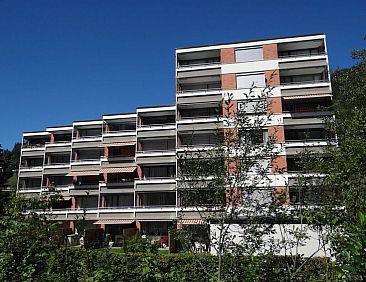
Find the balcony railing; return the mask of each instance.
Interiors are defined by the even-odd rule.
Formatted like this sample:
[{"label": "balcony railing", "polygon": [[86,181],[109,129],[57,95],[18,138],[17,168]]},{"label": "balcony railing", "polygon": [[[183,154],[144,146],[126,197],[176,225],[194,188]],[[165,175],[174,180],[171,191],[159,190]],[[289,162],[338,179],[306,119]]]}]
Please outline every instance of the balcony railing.
[{"label": "balcony railing", "polygon": [[41,186],[40,185],[38,186],[26,186],[20,187],[17,189],[22,190],[41,190]]},{"label": "balcony railing", "polygon": [[79,163],[96,162],[94,163],[100,162],[100,159],[78,159],[76,160],[71,160],[71,162],[72,164]]},{"label": "balcony railing", "polygon": [[161,153],[166,153],[175,152],[175,147],[173,148],[167,149],[153,150],[155,149],[143,150],[136,151],[136,154],[142,154],[147,153],[145,154]]},{"label": "balcony railing", "polygon": [[67,141],[60,141],[48,142],[44,143],[47,145],[60,144],[66,144],[71,143],[71,139]]},{"label": "balcony railing", "polygon": [[112,130],[104,131],[103,133],[104,135],[109,134],[125,133],[133,133],[137,130],[135,129],[123,129],[119,130]]},{"label": "balcony railing", "polygon": [[143,180],[141,181],[148,180],[146,181],[153,180],[169,180],[169,179],[171,180],[176,178],[176,176],[153,176],[155,177],[149,176],[145,176],[141,179],[137,178],[134,180],[139,181]]},{"label": "balcony railing", "polygon": [[46,163],[44,164],[45,168],[47,166],[65,166],[70,164],[70,162],[62,162],[60,163],[57,162],[53,163]]},{"label": "balcony railing", "polygon": [[102,156],[100,157],[102,161],[113,161],[115,160],[128,162],[129,161],[134,161],[135,157],[135,156],[118,155],[109,155],[108,157],[106,156]]},{"label": "balcony railing", "polygon": [[279,59],[286,58],[293,58],[304,57],[308,57],[312,56],[310,57],[324,55],[328,54],[325,52],[318,52],[320,53],[315,53],[311,54],[307,53],[306,55],[306,53],[302,53],[290,55],[279,55],[278,57]]},{"label": "balcony railing", "polygon": [[289,82],[283,83],[282,81],[280,85],[282,86],[293,85],[309,84],[322,83],[329,83],[329,80],[328,79],[325,79],[321,80],[317,80],[305,81]]},{"label": "balcony railing", "polygon": [[201,89],[185,90],[177,90],[177,93],[180,94],[187,93],[202,92],[202,93],[214,91],[220,91],[222,90],[221,86],[220,88],[205,88]]},{"label": "balcony railing", "polygon": [[185,68],[192,68],[202,66],[218,65],[221,64],[220,59],[221,58],[217,58],[219,59],[218,61],[203,63],[186,64],[178,64],[177,67],[178,69]]},{"label": "balcony railing", "polygon": [[100,138],[102,137],[102,134],[98,135],[100,134],[96,135],[86,136],[73,136],[73,140],[87,139]]},{"label": "balcony railing", "polygon": [[33,165],[35,166],[29,165],[22,165],[21,164],[20,169],[36,169],[34,170],[38,169],[42,169],[44,167],[41,165]]},{"label": "balcony railing", "polygon": [[22,148],[28,148],[26,149],[33,148],[42,148],[46,145],[44,144],[24,144],[23,143]]},{"label": "balcony railing", "polygon": [[99,184],[82,184],[78,185],[75,185],[74,188],[77,189],[82,189],[80,190],[87,189],[97,189],[99,188]]},{"label": "balcony railing", "polygon": [[212,147],[216,145],[216,143],[199,143],[195,144],[181,144],[177,146],[177,147],[181,149],[182,148],[197,148],[195,147],[199,148]]},{"label": "balcony railing", "polygon": [[174,123],[162,123],[160,124],[144,124],[138,125],[138,128],[149,128],[158,127],[173,126],[176,124]]},{"label": "balcony railing", "polygon": [[194,115],[192,116],[182,116],[178,119],[181,120],[198,119],[206,119],[219,118],[223,116],[221,115]]},{"label": "balcony railing", "polygon": [[292,139],[293,138],[289,139],[285,139],[285,142],[319,142],[326,141],[328,140],[324,137],[325,138],[312,138]]}]

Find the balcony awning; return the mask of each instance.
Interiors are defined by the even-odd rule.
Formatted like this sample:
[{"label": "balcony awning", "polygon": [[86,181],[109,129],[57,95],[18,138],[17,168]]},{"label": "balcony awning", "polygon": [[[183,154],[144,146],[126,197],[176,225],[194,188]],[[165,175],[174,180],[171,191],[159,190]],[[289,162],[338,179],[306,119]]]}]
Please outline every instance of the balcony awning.
[{"label": "balcony awning", "polygon": [[112,147],[127,146],[134,145],[137,143],[135,142],[130,141],[128,142],[117,142],[103,143],[100,145],[98,146],[103,147]]},{"label": "balcony awning", "polygon": [[104,168],[100,169],[100,173],[131,173],[135,171],[136,169],[136,167],[119,167],[115,168]]},{"label": "balcony awning", "polygon": [[102,220],[99,220],[93,223],[96,224],[104,224],[108,225],[117,224],[130,224],[134,222],[134,220],[122,219],[106,219]]},{"label": "balcony awning", "polygon": [[66,175],[67,176],[83,176],[98,175],[100,174],[99,170],[92,170],[88,171],[73,171]]},{"label": "balcony awning", "polygon": [[177,223],[183,225],[200,225],[205,224],[205,221],[201,219],[181,219],[180,221],[179,219]]},{"label": "balcony awning", "polygon": [[313,98],[330,97],[333,95],[329,94],[309,94],[307,95],[303,95],[287,96],[286,96],[281,97],[285,100],[292,100]]}]

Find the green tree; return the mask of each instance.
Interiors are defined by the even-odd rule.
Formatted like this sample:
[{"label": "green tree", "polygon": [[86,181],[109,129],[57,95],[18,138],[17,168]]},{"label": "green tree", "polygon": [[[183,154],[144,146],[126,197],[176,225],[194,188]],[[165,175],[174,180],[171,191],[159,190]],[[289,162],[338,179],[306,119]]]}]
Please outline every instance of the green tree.
[{"label": "green tree", "polygon": [[316,179],[309,179],[308,188],[318,192],[317,197],[322,200],[322,206],[316,209],[306,210],[306,219],[314,226],[323,228],[325,240],[329,242],[332,248],[333,255],[337,258],[343,278],[349,281],[362,281],[366,276],[366,230],[365,226],[366,204],[366,98],[366,49],[353,52],[353,57],[356,61],[355,65],[349,68],[336,70],[332,75],[332,86],[335,99],[333,105],[336,119],[327,121],[328,137],[336,136],[336,143],[333,138],[329,140],[329,145],[325,152],[326,158],[309,154],[302,157],[302,162],[312,169],[322,173],[323,177]]},{"label": "green tree", "polygon": [[7,204],[5,214],[1,216],[0,221],[0,281],[43,281],[41,276],[45,271],[48,257],[58,242],[55,238],[57,224],[49,221],[46,211],[49,207],[49,202],[36,199],[26,199],[13,195]]},{"label": "green tree", "polygon": [[[194,208],[199,214],[204,224],[210,226],[201,230],[208,230],[212,248],[218,257],[216,278],[219,282],[224,279],[231,279],[229,274],[221,273],[225,263],[225,256],[236,255],[244,255],[253,256],[259,252],[263,253],[271,253],[274,246],[269,238],[272,231],[273,221],[269,220],[276,208],[272,202],[273,193],[269,176],[273,160],[281,149],[276,147],[276,138],[272,135],[268,136],[266,133],[273,117],[270,110],[269,99],[273,87],[269,86],[260,91],[254,87],[243,95],[239,111],[234,106],[233,95],[229,93],[225,94],[223,105],[223,116],[218,117],[218,127],[215,133],[216,143],[199,150],[193,149],[188,145],[184,152],[178,154],[178,187],[182,208]],[[232,232],[233,228],[240,231],[236,234]]]}]

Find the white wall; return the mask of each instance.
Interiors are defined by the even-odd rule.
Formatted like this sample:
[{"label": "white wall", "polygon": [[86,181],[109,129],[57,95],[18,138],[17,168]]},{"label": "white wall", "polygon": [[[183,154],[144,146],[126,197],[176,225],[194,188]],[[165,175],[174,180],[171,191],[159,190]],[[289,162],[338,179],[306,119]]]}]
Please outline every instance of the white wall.
[{"label": "white wall", "polygon": [[[273,239],[274,245],[279,249],[274,253],[277,255],[287,255],[289,256],[298,254],[307,257],[313,256],[314,257],[319,257],[330,256],[329,248],[326,244],[326,253],[322,245],[321,235],[314,231],[309,229],[308,225],[294,224],[275,224],[273,227],[273,234],[270,236],[265,236],[264,240],[268,242]],[[242,240],[243,230],[241,226],[237,224],[232,224],[229,228],[229,232],[231,237],[230,239],[233,243],[241,245]],[[295,237],[291,233],[300,231],[304,232],[308,238],[302,241],[303,245],[294,246],[280,247],[281,243],[285,238],[288,242],[291,241],[295,241]],[[211,242],[215,241],[215,236],[217,239],[219,232],[219,225],[211,224],[210,227],[211,238]],[[211,245],[211,254],[215,255],[217,254],[215,246]],[[285,228],[286,232],[283,232]]]}]

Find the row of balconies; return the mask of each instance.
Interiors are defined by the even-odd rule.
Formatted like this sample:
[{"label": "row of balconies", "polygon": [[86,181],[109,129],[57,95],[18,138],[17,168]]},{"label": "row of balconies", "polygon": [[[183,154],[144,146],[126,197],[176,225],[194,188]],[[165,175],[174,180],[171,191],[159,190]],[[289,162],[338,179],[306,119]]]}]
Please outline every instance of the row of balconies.
[{"label": "row of balconies", "polygon": [[[320,38],[315,40],[307,40],[285,43],[277,43],[277,55],[272,54],[271,59],[296,58],[320,56],[325,54],[325,46],[324,39]],[[193,69],[199,67],[209,67],[221,64],[227,63],[221,59],[221,49],[210,49],[211,50],[193,51],[177,52],[177,63],[176,65],[177,69]],[[255,46],[235,48],[234,53],[234,62],[238,63],[268,60],[264,55],[264,47],[260,44],[259,46]]]},{"label": "row of balconies", "polygon": [[[44,159],[42,152],[42,157],[22,157],[21,169],[28,168],[41,168],[44,166],[55,166],[84,164],[96,164],[100,165],[104,162],[129,163],[133,163],[136,158],[142,157],[147,154],[152,154],[157,155],[171,152],[175,152],[176,148],[193,147],[202,147],[216,144],[217,136],[214,131],[199,131],[196,133],[178,133],[178,143],[177,147],[175,138],[167,139],[162,139],[158,138],[152,139],[141,139],[138,145],[138,149],[135,156],[134,146],[131,155],[126,155],[117,150],[118,148],[111,148],[111,154],[107,157],[103,156],[103,149],[88,148],[86,149],[74,150],[73,157],[77,158],[70,161],[71,153],[63,154],[46,154]],[[325,131],[321,127],[317,128],[310,128],[296,129],[296,124],[294,129],[289,126],[285,126],[285,142],[296,142],[316,140],[322,141],[326,141]],[[307,110],[314,110],[315,104],[299,105],[298,113],[308,113]],[[291,106],[296,108],[297,104]]]},{"label": "row of balconies", "polygon": [[[301,86],[306,87],[310,85],[319,85],[330,82],[326,65],[318,67],[310,68],[287,69],[279,70],[280,87],[289,87],[294,86],[298,87]],[[215,95],[220,96],[222,89],[222,79],[221,75],[207,76],[203,75],[198,77],[186,77],[182,78],[178,76],[177,79],[177,96],[182,97],[189,94],[194,95],[201,93],[208,95]],[[264,73],[257,73],[253,74],[245,73],[238,73],[236,76],[236,87],[231,90],[240,89],[250,89],[254,87],[263,88],[266,86],[266,81]]]}]

